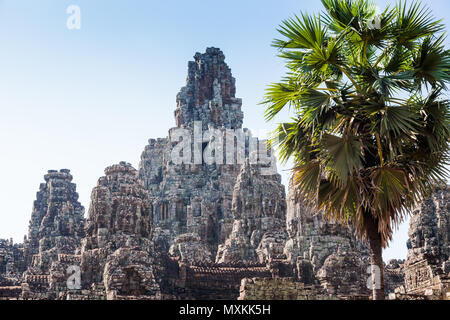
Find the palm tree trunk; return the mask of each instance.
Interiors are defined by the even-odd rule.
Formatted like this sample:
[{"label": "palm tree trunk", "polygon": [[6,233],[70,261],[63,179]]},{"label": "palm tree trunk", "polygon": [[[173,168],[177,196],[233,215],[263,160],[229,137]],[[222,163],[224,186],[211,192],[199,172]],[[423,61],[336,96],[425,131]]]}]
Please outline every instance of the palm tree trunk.
[{"label": "palm tree trunk", "polygon": [[384,268],[384,265],[382,257],[382,245],[381,236],[378,230],[378,222],[370,213],[366,215],[366,219],[365,219],[370,249],[370,260],[372,268],[372,280],[373,300],[385,300]]}]

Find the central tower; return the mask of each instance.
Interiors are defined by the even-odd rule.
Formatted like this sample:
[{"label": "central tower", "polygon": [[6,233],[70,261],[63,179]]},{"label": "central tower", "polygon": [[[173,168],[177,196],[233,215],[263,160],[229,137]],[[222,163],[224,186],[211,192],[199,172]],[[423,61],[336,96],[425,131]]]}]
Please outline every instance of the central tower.
[{"label": "central tower", "polygon": [[204,131],[211,127],[219,129],[221,128],[232,129],[242,129],[243,113],[241,109],[242,104],[242,100],[235,97],[236,88],[234,79],[230,69],[225,62],[225,57],[221,50],[216,48],[208,48],[204,54],[197,53],[194,57],[195,61],[189,62],[188,69],[187,84],[181,90],[177,96],[177,107],[175,112],[176,126],[180,128],[193,128],[193,121],[202,121]]}]

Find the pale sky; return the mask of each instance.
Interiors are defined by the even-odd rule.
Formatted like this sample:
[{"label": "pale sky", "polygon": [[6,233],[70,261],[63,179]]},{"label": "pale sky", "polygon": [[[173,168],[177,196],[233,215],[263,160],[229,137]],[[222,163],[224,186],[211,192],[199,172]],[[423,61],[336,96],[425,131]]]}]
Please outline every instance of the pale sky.
[{"label": "pale sky", "polygon": [[[244,126],[257,133],[275,129],[276,122],[266,123],[263,116],[264,110],[260,104],[267,85],[280,79],[285,71],[275,49],[270,46],[272,40],[278,36],[276,30],[281,21],[305,10],[313,13],[321,10],[320,0],[301,1],[285,0],[229,0],[225,1],[193,0],[140,1],[136,0],[0,0],[0,238],[11,238],[20,243],[26,233],[34,199],[44,175],[50,169],[71,168],[83,206],[88,210],[90,193],[105,167],[120,161],[131,162],[137,169],[140,156],[149,138],[166,137],[169,128],[174,126],[173,114],[176,94],[185,83],[188,62],[196,52],[204,52],[207,47],[213,46],[221,48],[236,80],[238,98],[243,98]],[[390,248],[384,252],[384,259],[406,258],[407,222],[396,233]],[[68,30],[66,23],[69,16],[66,11],[70,5],[78,5],[81,10],[81,30]],[[447,0],[429,0],[423,2],[429,4],[436,16],[443,17],[446,24],[450,5]],[[276,120],[285,121],[290,116],[285,112]],[[391,1],[381,0],[377,4],[382,8]],[[283,171],[284,183],[287,183],[287,172]]]}]

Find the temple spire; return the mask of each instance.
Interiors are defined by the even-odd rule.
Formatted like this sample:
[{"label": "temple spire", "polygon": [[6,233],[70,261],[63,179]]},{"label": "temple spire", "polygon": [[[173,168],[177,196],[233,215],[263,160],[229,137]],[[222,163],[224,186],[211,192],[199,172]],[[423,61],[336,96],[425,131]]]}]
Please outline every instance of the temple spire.
[{"label": "temple spire", "polygon": [[217,48],[207,48],[206,53],[195,53],[194,60],[188,63],[188,73],[186,86],[182,88],[177,97],[177,107],[175,113],[176,127],[193,128],[193,121],[202,121],[204,130],[209,127],[220,128],[237,129],[242,128],[243,114],[241,110],[242,100],[235,98],[235,80],[232,75],[231,70],[225,62],[225,57],[221,50]]}]

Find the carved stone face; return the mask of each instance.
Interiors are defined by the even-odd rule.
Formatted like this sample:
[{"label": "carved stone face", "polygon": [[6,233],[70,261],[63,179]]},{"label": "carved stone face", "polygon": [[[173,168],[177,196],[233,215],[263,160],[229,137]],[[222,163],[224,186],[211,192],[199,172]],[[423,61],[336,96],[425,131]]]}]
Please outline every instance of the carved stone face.
[{"label": "carved stone face", "polygon": [[417,248],[421,246],[421,238],[419,233],[417,232],[412,232],[414,233],[410,234],[410,244],[412,248]]},{"label": "carved stone face", "polygon": [[268,198],[264,198],[263,203],[264,215],[267,216],[273,216],[274,214],[274,201]]},{"label": "carved stone face", "polygon": [[288,225],[287,230],[289,238],[294,238],[297,234],[298,228],[297,221],[293,219],[287,222]]},{"label": "carved stone face", "polygon": [[133,232],[135,228],[135,224],[134,213],[133,213],[129,210],[122,209],[118,214],[117,217],[117,224],[118,230],[128,233],[129,233]]}]

